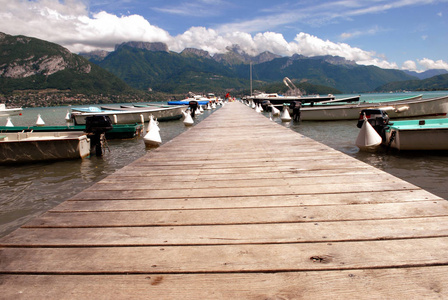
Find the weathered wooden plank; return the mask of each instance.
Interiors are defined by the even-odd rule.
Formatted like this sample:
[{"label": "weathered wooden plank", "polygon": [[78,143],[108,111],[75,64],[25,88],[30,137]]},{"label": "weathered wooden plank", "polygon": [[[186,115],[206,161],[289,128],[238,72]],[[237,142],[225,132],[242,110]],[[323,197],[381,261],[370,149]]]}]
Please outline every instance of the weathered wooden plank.
[{"label": "weathered wooden plank", "polygon": [[185,189],[167,189],[163,190],[151,189],[134,189],[127,186],[122,186],[122,189],[113,191],[106,189],[107,193],[103,190],[91,188],[72,197],[71,199],[118,199],[129,198],[138,199],[140,198],[153,199],[191,198],[196,197],[225,197],[248,196],[288,195],[322,194],[339,193],[365,193],[377,191],[389,191],[412,190],[417,188],[411,184],[403,181],[398,183],[393,182],[383,183],[379,186],[369,183],[355,183],[348,185],[333,184],[301,186],[297,187],[293,186],[273,187],[246,187],[242,186],[229,188],[217,188],[199,189],[195,188]]},{"label": "weathered wooden plank", "polygon": [[221,225],[205,225],[183,226],[159,223],[160,226],[138,227],[130,227],[58,228],[22,228],[11,234],[1,241],[1,246],[30,247],[56,247],[79,246],[85,247],[108,246],[201,245],[271,244],[325,242],[359,241],[440,237],[448,237],[448,217],[444,217],[372,220],[358,221],[309,222],[303,223],[248,224],[233,225],[229,224]]},{"label": "weathered wooden plank", "polygon": [[[100,183],[105,183],[119,181],[125,181],[130,182],[143,181],[166,182],[168,177],[171,182],[178,182],[193,181],[202,183],[202,181],[230,180],[253,180],[253,178],[248,178],[247,174],[242,174],[238,172],[233,173],[231,177],[224,177],[220,174],[202,174],[198,172],[191,174],[191,172],[184,172],[184,174],[171,175],[165,174],[160,174],[157,176],[144,176],[141,172],[133,171],[126,171],[122,170],[117,174],[113,174],[100,181]],[[271,172],[257,172],[256,176],[260,179],[279,178],[305,178],[313,181],[312,177],[327,177],[334,181],[340,176],[356,176],[356,180],[364,180],[365,177],[371,180],[374,176],[385,174],[379,170],[368,167],[360,168],[353,168],[347,167],[347,168],[312,170],[307,170],[299,172],[295,171]]]},{"label": "weathered wooden plank", "polygon": [[[372,174],[369,176],[359,176],[359,174],[349,175],[345,175],[341,174],[333,176],[305,177],[284,177],[277,174],[268,173],[263,176],[257,176],[257,178],[246,178],[235,179],[234,177],[222,178],[218,180],[207,180],[207,176],[201,176],[205,180],[201,180],[196,176],[190,176],[194,180],[186,181],[162,180],[155,177],[147,177],[137,176],[132,179],[133,189],[137,190],[140,189],[183,189],[194,188],[198,189],[219,188],[228,188],[240,186],[260,187],[267,186],[276,187],[287,186],[292,186],[299,187],[303,185],[308,185],[349,184],[353,182],[362,183],[368,183],[372,185],[382,185],[382,181],[385,183],[397,182],[402,181],[386,173]],[[117,180],[114,178],[107,178],[98,183],[93,189],[102,190],[120,190],[129,188],[129,178],[125,179],[121,178]]]},{"label": "weathered wooden plank", "polygon": [[145,226],[168,225],[173,226],[182,225],[217,224],[282,223],[303,222],[345,221],[352,220],[365,220],[441,216],[448,216],[448,201],[425,201],[423,202],[412,202],[354,205],[320,206],[308,206],[272,208],[256,208],[193,210],[151,211],[92,212],[48,212],[28,222],[24,227],[94,227]]},{"label": "weathered wooden plank", "polygon": [[448,237],[375,241],[316,243],[240,245],[186,246],[106,247],[72,248],[4,248],[0,250],[0,273],[68,274],[95,274],[186,273],[271,272],[325,270],[341,270],[433,266],[448,264]]},{"label": "weathered wooden plank", "polygon": [[267,196],[244,197],[194,198],[164,199],[117,199],[93,200],[89,199],[71,200],[66,201],[51,210],[55,212],[80,211],[118,211],[123,210],[127,211],[138,210],[161,210],[184,209],[242,208],[267,207],[289,207],[319,205],[338,205],[357,204],[380,203],[396,203],[414,201],[436,201],[441,200],[441,198],[420,189],[412,190],[385,192],[376,191],[364,194],[352,193],[323,194],[317,195],[289,195]]},{"label": "weathered wooden plank", "polygon": [[84,276],[68,275],[61,276],[47,275],[0,275],[0,280],[2,284],[2,298],[7,299],[65,299],[69,298],[78,299],[215,299],[389,299],[448,299],[448,291],[445,286],[448,281],[448,267],[444,266],[431,267],[392,269],[382,269],[306,272],[214,274],[173,274],[109,275],[88,275]]}]

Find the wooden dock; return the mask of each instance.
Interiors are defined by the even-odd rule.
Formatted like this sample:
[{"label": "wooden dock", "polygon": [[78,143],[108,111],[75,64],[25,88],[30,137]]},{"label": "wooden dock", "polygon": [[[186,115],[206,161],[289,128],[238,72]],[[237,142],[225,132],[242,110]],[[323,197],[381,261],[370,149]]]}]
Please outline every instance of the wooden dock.
[{"label": "wooden dock", "polygon": [[218,110],[198,125],[32,221],[0,240],[0,299],[439,299],[448,298],[448,201],[275,123],[241,103],[231,103]]}]

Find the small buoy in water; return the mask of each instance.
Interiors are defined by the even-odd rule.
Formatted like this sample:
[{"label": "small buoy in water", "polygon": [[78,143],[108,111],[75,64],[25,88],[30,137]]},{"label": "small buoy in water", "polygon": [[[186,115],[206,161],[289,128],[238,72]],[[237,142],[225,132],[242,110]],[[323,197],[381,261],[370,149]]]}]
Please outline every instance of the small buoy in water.
[{"label": "small buoy in water", "polygon": [[150,115],[147,131],[148,132],[154,128],[159,131],[160,131],[160,129],[158,125],[158,121],[154,119],[153,115]]},{"label": "small buoy in water", "polygon": [[382,142],[382,138],[381,137],[367,120],[367,119],[364,114],[364,122],[359,133],[355,143],[357,147],[364,151],[372,151],[376,149]]},{"label": "small buoy in water", "polygon": [[42,126],[46,124],[45,123],[42,119],[40,114],[38,114],[38,118],[36,122],[37,127],[38,126]]},{"label": "small buoy in water", "polygon": [[147,134],[143,137],[146,146],[152,147],[156,147],[160,145],[162,142],[160,134],[160,129],[158,126],[158,122],[154,119],[152,115],[150,117],[150,121],[148,125],[148,130]]},{"label": "small buoy in water", "polygon": [[70,122],[71,120],[71,116],[69,111],[67,111],[67,113],[65,117],[66,122]]},{"label": "small buoy in water", "polygon": [[280,114],[279,108],[278,110],[275,106],[271,106],[272,108],[272,115],[275,116],[279,116]]},{"label": "small buoy in water", "polygon": [[13,123],[12,122],[10,117],[8,117],[7,120],[6,127],[14,127]]},{"label": "small buoy in water", "polygon": [[291,121],[291,117],[290,116],[288,107],[285,104],[283,107],[282,113],[280,119],[281,117],[282,122],[287,122]]},{"label": "small buoy in water", "polygon": [[143,140],[144,138],[145,145],[155,147],[159,146],[162,142],[160,134],[158,129],[154,127],[144,136]]},{"label": "small buoy in water", "polygon": [[194,123],[194,121],[189,112],[186,112],[185,115],[185,117],[183,122],[185,126],[192,126]]}]

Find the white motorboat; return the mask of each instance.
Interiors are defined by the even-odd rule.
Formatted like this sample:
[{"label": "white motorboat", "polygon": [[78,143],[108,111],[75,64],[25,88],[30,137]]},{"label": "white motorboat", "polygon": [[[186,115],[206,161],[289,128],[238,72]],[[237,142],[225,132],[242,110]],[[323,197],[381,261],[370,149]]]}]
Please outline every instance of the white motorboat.
[{"label": "white motorboat", "polygon": [[17,132],[13,133],[0,133],[0,164],[20,163],[33,162],[39,161],[54,160],[75,159],[84,158],[90,155],[90,141],[83,132]]},{"label": "white motorboat", "polygon": [[24,109],[20,108],[6,108],[6,105],[2,103],[1,105],[0,103],[0,117],[10,116],[19,115],[22,111]]},{"label": "white motorboat", "polygon": [[387,112],[390,118],[407,118],[421,116],[437,116],[446,115],[448,112],[448,95],[441,97],[422,99],[422,95],[412,97],[382,102],[365,102],[354,105],[350,104],[338,105],[330,104],[326,104],[310,106],[305,106],[301,108],[301,120],[306,121],[322,121],[345,120],[355,120],[359,118],[359,115],[362,110],[371,108],[383,110]]},{"label": "white motorboat", "polygon": [[180,119],[183,115],[182,113],[187,107],[179,105],[180,106],[173,106],[163,105],[161,106],[133,107],[129,106],[121,107],[106,107],[104,106],[100,108],[96,107],[78,108],[72,108],[71,115],[77,125],[85,124],[85,119],[87,116],[98,115],[105,115],[109,116],[113,124],[132,124],[145,122],[149,122],[151,115],[159,121],[163,121],[176,120]]}]

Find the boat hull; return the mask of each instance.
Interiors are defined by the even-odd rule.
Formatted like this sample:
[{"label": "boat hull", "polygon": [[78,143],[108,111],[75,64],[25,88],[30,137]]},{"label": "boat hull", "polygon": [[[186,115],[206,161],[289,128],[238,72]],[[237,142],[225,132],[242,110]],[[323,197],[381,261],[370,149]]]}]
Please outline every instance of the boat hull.
[{"label": "boat hull", "polygon": [[19,115],[22,111],[24,109],[20,108],[6,108],[5,104],[1,103],[3,104],[0,104],[0,117],[4,117],[11,116]]},{"label": "boat hull", "polygon": [[84,158],[90,155],[90,140],[84,135],[77,133],[60,132],[46,133],[32,133],[28,132],[24,133],[2,133],[0,141],[0,164],[25,163],[41,161],[75,159]]},{"label": "boat hull", "polygon": [[[15,126],[11,127],[5,126],[0,126],[0,133],[13,132],[78,132],[82,135],[87,127],[84,125],[70,125],[68,126]],[[106,139],[129,139],[138,136],[142,135],[143,131],[143,124],[120,124],[114,125],[112,129],[105,132]]]},{"label": "boat hull", "polygon": [[290,103],[295,101],[299,101],[303,103],[308,103],[326,101],[330,101],[335,100],[335,96],[304,97],[282,96],[272,97],[266,96],[268,97],[247,97],[246,99],[250,101],[251,99],[256,104],[262,104],[263,101],[265,101],[269,100],[270,103],[274,105],[281,105],[284,103]]},{"label": "boat hull", "polygon": [[428,119],[426,120],[420,120],[398,121],[393,123],[385,132],[385,139],[383,143],[386,146],[400,150],[448,150],[448,119]]},{"label": "boat hull", "polygon": [[84,125],[86,121],[85,120],[86,116],[101,115],[105,115],[109,116],[113,124],[131,124],[144,122],[148,122],[151,115],[159,121],[163,121],[178,120],[183,116],[182,112],[188,107],[182,106],[173,106],[171,107],[166,107],[156,108],[152,107],[147,109],[141,108],[132,109],[126,110],[103,110],[99,112],[88,112],[72,111],[71,115],[76,125]]},{"label": "boat hull", "polygon": [[306,121],[322,121],[345,120],[358,120],[361,110],[371,108],[381,109],[386,111],[391,119],[398,118],[406,118],[424,116],[446,115],[448,111],[448,96],[428,99],[422,99],[422,96],[417,96],[403,100],[372,103],[361,103],[357,105],[352,105],[348,104],[344,105],[322,105],[310,107],[302,107],[301,111],[301,120]]}]

